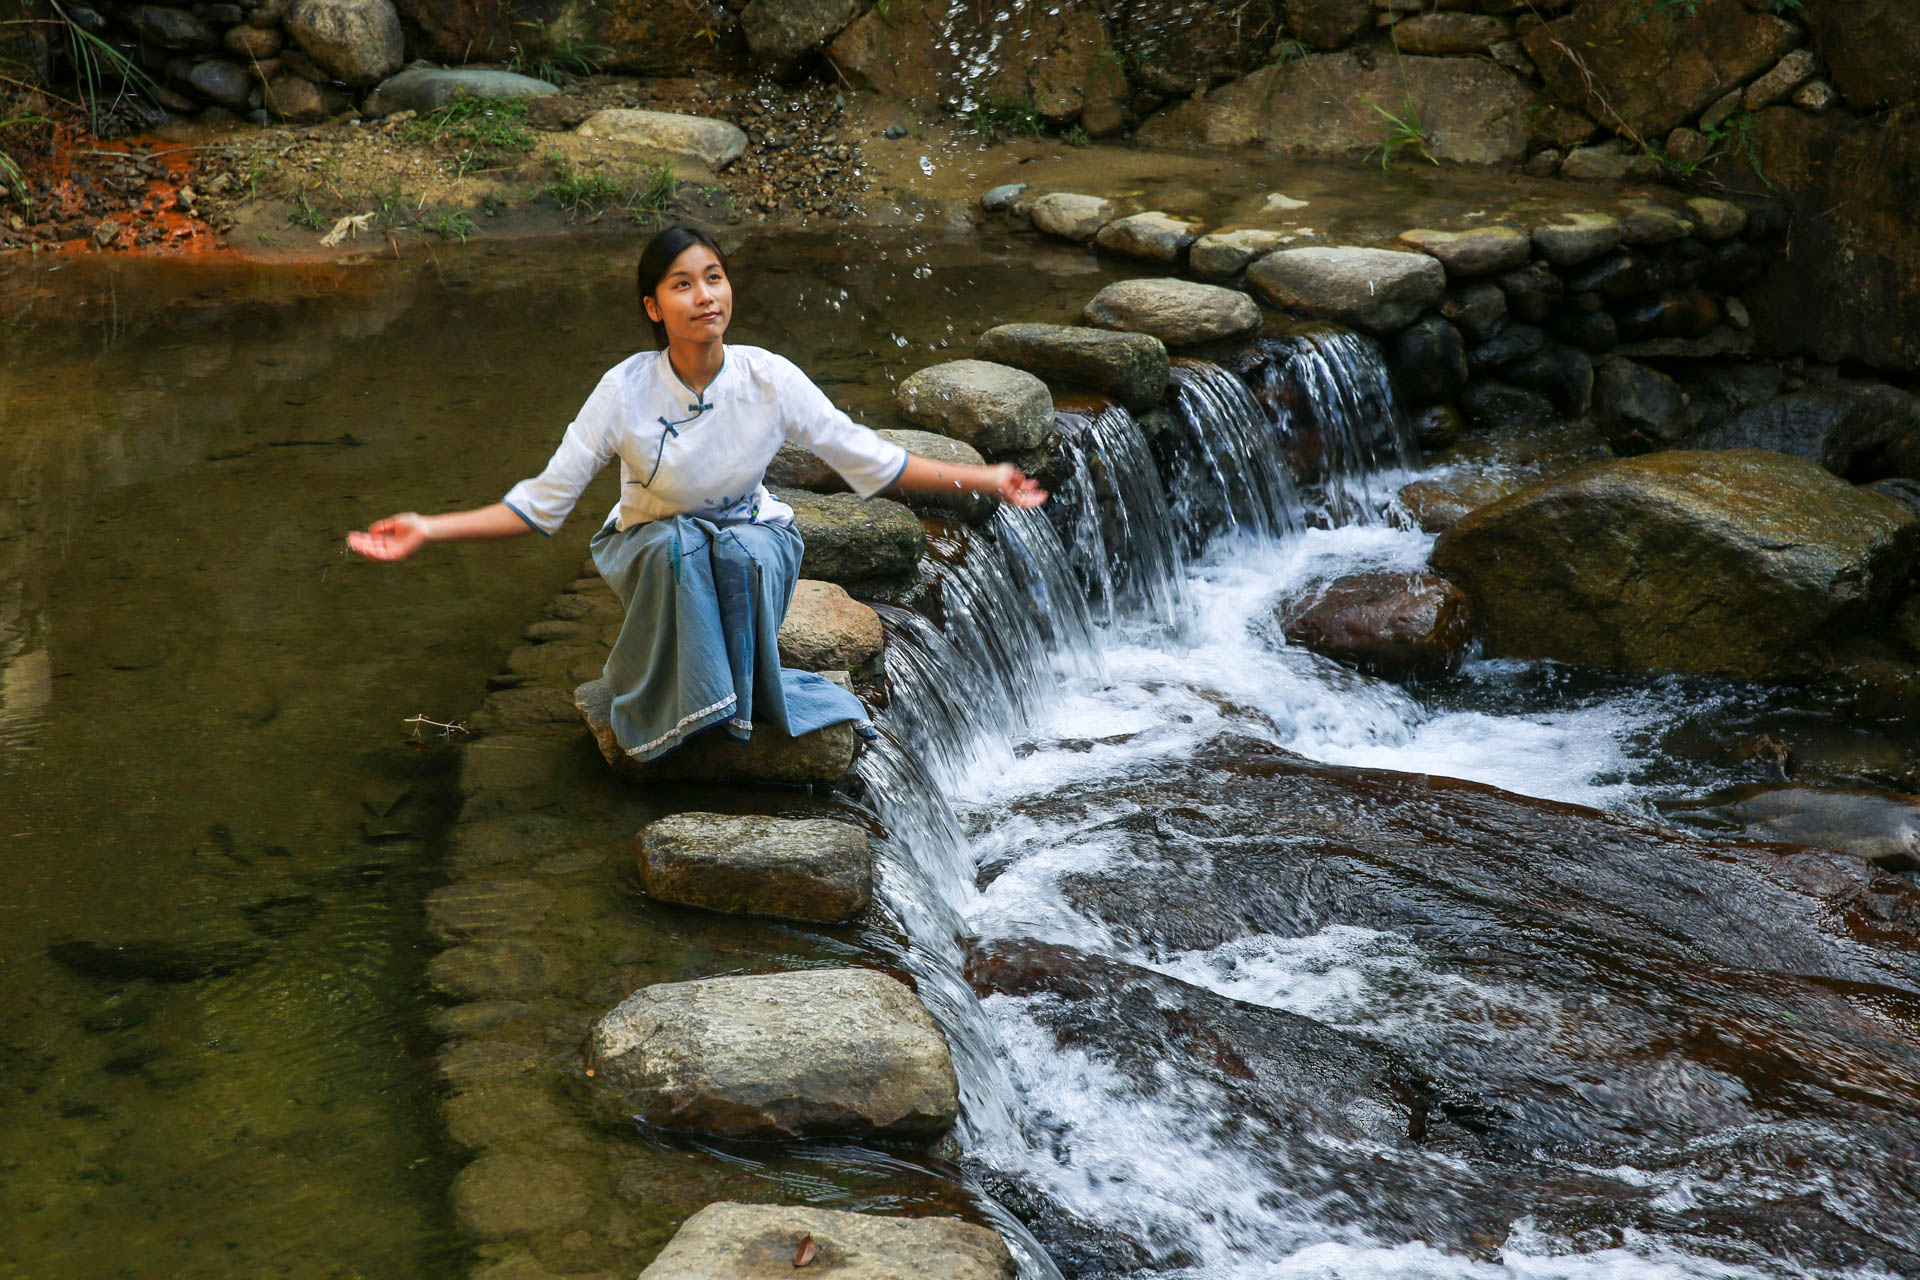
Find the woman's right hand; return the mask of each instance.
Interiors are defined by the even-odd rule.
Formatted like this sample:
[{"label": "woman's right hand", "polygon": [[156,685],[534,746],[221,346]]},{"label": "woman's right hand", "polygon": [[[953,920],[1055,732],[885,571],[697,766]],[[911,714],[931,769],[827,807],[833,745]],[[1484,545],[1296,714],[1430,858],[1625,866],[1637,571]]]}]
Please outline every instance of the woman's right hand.
[{"label": "woman's right hand", "polygon": [[349,548],[360,555],[376,561],[399,561],[411,556],[429,541],[427,518],[411,511],[388,517],[373,523],[367,531],[352,531],[346,536]]}]

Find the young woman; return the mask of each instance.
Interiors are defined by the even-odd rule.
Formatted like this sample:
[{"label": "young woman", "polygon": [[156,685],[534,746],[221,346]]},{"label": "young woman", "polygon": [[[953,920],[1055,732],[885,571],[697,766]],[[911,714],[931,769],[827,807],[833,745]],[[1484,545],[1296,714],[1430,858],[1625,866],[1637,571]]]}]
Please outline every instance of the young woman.
[{"label": "young woman", "polygon": [[849,720],[866,737],[874,733],[857,698],[818,676],[778,667],[777,634],[791,599],[803,551],[790,508],[768,494],[761,477],[783,441],[794,440],[824,459],[863,498],[889,488],[988,492],[1020,507],[1037,506],[1047,495],[1015,467],[944,464],[913,456],[846,417],[789,360],[762,349],[723,342],[732,314],[731,282],[717,244],[697,227],[675,226],[651,238],[639,258],[637,289],[660,350],[639,353],[604,374],[541,475],[516,484],[499,504],[443,515],[395,514],[347,536],[350,548],[371,560],[402,560],[430,542],[493,539],[558,530],[590,480],[616,455],[621,459],[622,498],[591,542],[594,563],[625,604],[626,618],[606,664],[615,732],[626,753],[643,762],[665,754],[716,724],[743,742],[757,723],[796,736]]}]

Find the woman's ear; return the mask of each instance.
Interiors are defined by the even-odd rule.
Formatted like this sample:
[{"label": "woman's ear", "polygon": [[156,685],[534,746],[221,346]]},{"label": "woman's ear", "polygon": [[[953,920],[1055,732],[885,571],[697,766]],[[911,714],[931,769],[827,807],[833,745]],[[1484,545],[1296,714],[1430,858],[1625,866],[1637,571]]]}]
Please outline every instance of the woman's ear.
[{"label": "woman's ear", "polygon": [[645,312],[651,322],[661,323],[663,318],[656,301],[650,294],[642,298]]}]

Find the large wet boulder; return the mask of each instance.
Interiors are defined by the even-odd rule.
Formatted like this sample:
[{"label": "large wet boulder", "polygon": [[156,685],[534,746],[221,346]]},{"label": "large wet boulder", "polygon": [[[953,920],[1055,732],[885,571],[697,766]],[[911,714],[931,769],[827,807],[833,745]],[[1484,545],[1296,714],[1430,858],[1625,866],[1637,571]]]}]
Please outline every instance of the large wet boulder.
[{"label": "large wet boulder", "polygon": [[1351,247],[1319,247],[1277,251],[1248,266],[1247,283],[1276,305],[1332,318],[1376,334],[1390,333],[1411,323],[1423,311],[1438,305],[1445,296],[1447,273],[1439,260],[1426,254]]},{"label": "large wet boulder", "polygon": [[1809,647],[1877,623],[1920,556],[1920,520],[1893,500],[1851,486],[1806,460],[1756,449],[1720,452],[1672,451],[1586,465],[1470,514],[1441,536],[1431,557],[1437,570],[1467,592],[1488,655],[1554,659],[1626,670],[1677,669],[1741,678],[1783,677],[1809,670]]},{"label": "large wet boulder", "polygon": [[990,457],[1037,448],[1053,430],[1052,396],[1042,380],[1023,370],[988,361],[964,359],[927,367],[906,378],[896,390],[896,403],[908,420],[931,432],[962,440]]},{"label": "large wet boulder", "polygon": [[[992,1230],[949,1218],[886,1217],[806,1206],[751,1205],[719,1201],[688,1218],[639,1280],[758,1280],[808,1266],[839,1280],[1013,1280],[1016,1269],[1007,1247]],[[815,1249],[810,1262],[800,1263],[802,1244],[810,1239]]]},{"label": "large wet boulder", "polygon": [[1838,475],[1855,479],[1920,475],[1920,402],[1911,394],[1886,384],[1840,384],[1788,394],[1766,401],[1685,439],[1685,447],[1698,449],[1765,448],[1812,460]]},{"label": "large wet boulder", "polygon": [[881,498],[862,499],[851,493],[816,494],[798,490],[774,489],[772,494],[793,508],[795,527],[806,543],[801,570],[803,576],[844,584],[898,578],[913,572],[925,548],[925,534],[918,517],[900,503]]},{"label": "large wet boulder", "polygon": [[668,1128],[746,1138],[780,1139],[810,1136],[933,1138],[947,1131],[958,1114],[957,1084],[946,1042],[912,990],[873,969],[828,969],[658,984],[638,990],[594,1024],[586,1058],[613,1111]]},{"label": "large wet boulder", "polygon": [[859,0],[751,0],[741,12],[740,26],[755,63],[779,80],[791,79],[803,70],[811,55],[840,32],[860,14]]},{"label": "large wet boulder", "polygon": [[811,671],[855,671],[876,657],[885,645],[883,626],[873,608],[852,599],[842,586],[822,580],[799,579],[778,636],[781,665]]},{"label": "large wet boulder", "polygon": [[739,743],[718,730],[698,734],[677,751],[644,764],[631,758],[620,748],[610,720],[611,688],[604,680],[591,680],[576,688],[574,702],[602,755],[617,774],[642,785],[668,781],[832,785],[843,780],[853,764],[856,742],[851,726],[841,723],[794,739],[768,726],[757,726],[749,743]]},{"label": "large wet boulder", "polygon": [[1882,864],[1893,870],[1920,870],[1920,803],[1914,797],[1883,792],[1824,786],[1756,784],[1713,795],[1696,808],[1677,810],[1677,816],[1687,816],[1724,829],[1730,828],[1748,839],[1775,841],[1820,848]]},{"label": "large wet boulder", "polygon": [[297,0],[282,21],[295,44],[328,74],[351,85],[372,85],[399,71],[404,55],[404,40],[397,12],[390,0]]},{"label": "large wet boulder", "polygon": [[1304,599],[1286,602],[1274,612],[1287,640],[1336,661],[1383,676],[1434,679],[1454,672],[1464,659],[1473,628],[1467,598],[1457,587],[1434,575],[1422,573],[1369,572],[1332,580]]},{"label": "large wet boulder", "polygon": [[854,918],[871,903],[874,862],[866,833],[844,822],[685,812],[655,821],[641,833],[638,866],[642,889],[655,899],[724,912],[763,915],[804,921],[833,922]]},{"label": "large wet boulder", "polygon": [[1152,335],[1081,326],[1022,323],[997,326],[984,333],[978,346],[984,359],[1023,369],[1048,380],[1109,393],[1134,412],[1142,412],[1162,405],[1169,382],[1169,359],[1164,342]]},{"label": "large wet boulder", "polygon": [[622,108],[609,108],[590,115],[576,130],[581,137],[619,142],[693,159],[715,170],[726,166],[742,154],[748,142],[745,133],[736,126],[725,121],[698,116]]},{"label": "large wet boulder", "polygon": [[416,67],[405,70],[383,81],[368,97],[363,107],[364,115],[379,117],[406,109],[424,114],[445,105],[458,97],[505,100],[556,95],[560,91],[553,85],[537,78],[504,71],[468,68],[450,69]]},{"label": "large wet boulder", "polygon": [[1736,0],[1702,0],[1691,6],[1651,4],[1631,22],[1622,19],[1616,5],[1588,4],[1530,30],[1521,42],[1555,98],[1600,120],[1619,119],[1642,137],[1659,138],[1773,65],[1801,39],[1799,29],[1789,21]]},{"label": "large wet boulder", "polygon": [[1377,58],[1352,51],[1284,58],[1266,70],[1189,99],[1149,120],[1135,136],[1159,146],[1256,147],[1291,156],[1358,156],[1381,144],[1383,121],[1379,110],[1405,113],[1411,105],[1423,128],[1427,150],[1439,161],[1464,164],[1517,164],[1525,157],[1536,93],[1514,72],[1483,58]]},{"label": "large wet boulder", "polygon": [[1260,326],[1258,305],[1245,294],[1223,287],[1176,279],[1142,279],[1117,282],[1102,289],[1083,309],[1082,318],[1086,324],[1100,328],[1152,335],[1169,347],[1182,347],[1245,335]]}]

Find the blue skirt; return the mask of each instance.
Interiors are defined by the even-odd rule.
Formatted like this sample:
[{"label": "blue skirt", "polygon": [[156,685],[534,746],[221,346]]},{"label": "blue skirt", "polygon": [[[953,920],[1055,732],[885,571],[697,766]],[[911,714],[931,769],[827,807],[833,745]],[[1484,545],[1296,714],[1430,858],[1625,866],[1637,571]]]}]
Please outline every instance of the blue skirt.
[{"label": "blue skirt", "polygon": [[780,668],[777,635],[792,599],[803,551],[802,537],[788,525],[733,524],[722,526],[694,517],[682,516],[617,530],[609,523],[591,541],[594,564],[625,605],[626,617],[606,664],[605,678],[613,691],[611,718],[618,742],[630,757],[643,762],[668,754],[699,732],[720,724],[735,740],[747,741],[756,725],[795,737],[850,720],[863,738],[875,735],[860,700],[817,674]]}]

